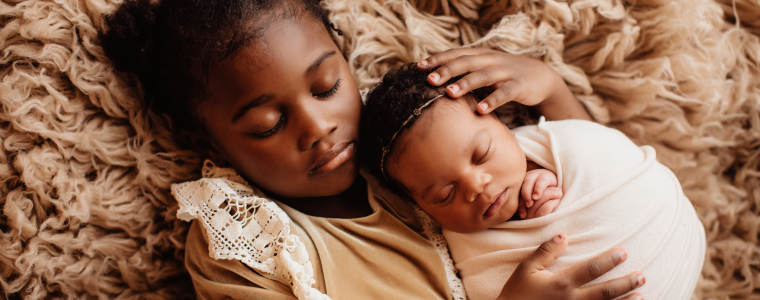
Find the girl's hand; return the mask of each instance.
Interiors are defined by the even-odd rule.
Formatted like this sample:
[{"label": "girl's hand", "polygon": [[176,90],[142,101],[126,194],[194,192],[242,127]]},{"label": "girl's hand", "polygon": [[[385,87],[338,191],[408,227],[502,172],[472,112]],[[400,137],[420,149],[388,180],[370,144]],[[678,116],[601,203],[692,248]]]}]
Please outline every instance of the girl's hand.
[{"label": "girl's hand", "polygon": [[545,169],[534,169],[527,172],[521,188],[521,200],[518,207],[519,215],[521,219],[529,219],[547,215],[552,212],[559,204],[560,199],[563,195],[561,188],[557,187],[558,183],[558,179],[555,173]]},{"label": "girl's hand", "polygon": [[557,120],[573,118],[591,120],[584,107],[574,96],[560,76],[544,63],[538,60],[485,48],[460,48],[445,51],[434,55],[418,63],[418,67],[424,69],[440,66],[437,70],[428,75],[428,82],[435,86],[442,85],[450,79],[462,75],[466,75],[446,88],[448,96],[452,98],[458,98],[475,89],[487,87],[494,91],[477,105],[477,110],[482,114],[487,114],[497,107],[511,101],[515,101],[527,106],[535,106],[548,120]]},{"label": "girl's hand", "polygon": [[[621,249],[614,249],[583,263],[555,273],[546,270],[565,250],[567,246],[567,239],[564,234],[560,234],[552,240],[544,243],[530,256],[520,264],[504,286],[497,300],[541,300],[545,299],[590,300],[609,300],[625,294],[643,285],[646,280],[642,272],[634,272],[623,277],[585,287],[582,286],[607,272],[627,259],[627,253]],[[638,293],[632,293],[621,300],[644,300],[643,296]]]}]

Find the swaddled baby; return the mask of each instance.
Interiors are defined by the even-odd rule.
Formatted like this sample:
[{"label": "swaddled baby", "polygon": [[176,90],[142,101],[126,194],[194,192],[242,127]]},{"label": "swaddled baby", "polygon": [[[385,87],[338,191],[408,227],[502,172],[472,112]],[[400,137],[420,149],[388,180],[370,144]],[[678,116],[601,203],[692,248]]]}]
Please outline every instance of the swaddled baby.
[{"label": "swaddled baby", "polygon": [[647,299],[689,299],[699,276],[705,252],[704,230],[677,179],[669,169],[656,161],[654,148],[647,146],[638,147],[620,132],[592,122],[579,120],[547,121],[510,130],[492,114],[482,115],[476,112],[477,99],[470,94],[456,100],[443,96],[444,89],[428,85],[426,76],[429,72],[410,67],[388,73],[370,93],[362,115],[361,144],[365,166],[391,186],[412,199],[428,214],[440,224],[470,300],[495,299],[514,270],[541,243],[562,232],[567,233],[569,244],[566,251],[548,270],[557,271],[587,260],[613,248],[626,248],[629,259],[589,285],[639,271],[647,275],[647,284],[636,290]]}]

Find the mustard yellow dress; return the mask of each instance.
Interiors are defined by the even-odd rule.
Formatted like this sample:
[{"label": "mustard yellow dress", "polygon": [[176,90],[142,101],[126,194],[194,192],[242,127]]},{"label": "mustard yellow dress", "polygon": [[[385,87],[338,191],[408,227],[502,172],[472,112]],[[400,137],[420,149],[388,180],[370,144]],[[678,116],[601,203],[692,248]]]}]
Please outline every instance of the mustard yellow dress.
[{"label": "mustard yellow dress", "polygon": [[[324,218],[306,215],[281,203],[276,202],[291,219],[290,233],[297,235],[304,244],[313,268],[314,287],[334,299],[453,299],[447,279],[444,263],[434,244],[425,237],[422,224],[418,219],[412,206],[380,184],[378,180],[370,175],[362,173],[367,182],[368,200],[374,212],[369,216],[353,219],[340,219]],[[292,288],[254,270],[239,260],[215,259],[211,257],[208,237],[200,220],[194,220],[187,236],[185,262],[199,299],[295,299]],[[355,201],[368,201],[363,198]]]}]

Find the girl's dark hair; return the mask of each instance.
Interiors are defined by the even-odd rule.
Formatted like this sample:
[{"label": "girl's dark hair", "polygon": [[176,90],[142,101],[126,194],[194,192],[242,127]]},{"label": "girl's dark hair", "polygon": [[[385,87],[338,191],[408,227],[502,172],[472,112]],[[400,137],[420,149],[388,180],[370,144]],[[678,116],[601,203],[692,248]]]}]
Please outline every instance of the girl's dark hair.
[{"label": "girl's dark hair", "polygon": [[329,33],[332,25],[328,19],[328,12],[319,4],[319,0],[162,0],[153,5],[150,0],[127,0],[113,14],[104,16],[107,32],[100,32],[99,37],[106,55],[111,59],[118,70],[135,73],[142,86],[146,103],[155,111],[169,115],[180,129],[192,131],[203,131],[203,126],[194,113],[196,105],[204,99],[209,70],[217,63],[235,54],[242,46],[255,42],[272,22],[280,17],[299,17],[305,12],[321,21]]},{"label": "girl's dark hair", "polygon": [[[360,152],[362,156],[362,161],[372,174],[379,178],[385,178],[380,166],[384,147],[391,149],[398,141],[400,135],[413,125],[417,118],[413,118],[401,129],[403,123],[414,114],[414,110],[419,108],[424,104],[434,98],[445,93],[445,87],[462,77],[453,78],[446,83],[438,87],[430,85],[427,80],[427,76],[436,69],[422,70],[418,69],[414,63],[404,66],[397,70],[391,70],[384,75],[381,82],[376,85],[368,94],[366,98],[366,104],[363,108],[360,125]],[[434,106],[440,99],[420,111],[423,112],[427,109]],[[393,152],[386,154],[385,162],[386,164]],[[397,183],[390,182],[392,188],[398,189]],[[391,139],[398,130],[397,136],[391,143]]]}]

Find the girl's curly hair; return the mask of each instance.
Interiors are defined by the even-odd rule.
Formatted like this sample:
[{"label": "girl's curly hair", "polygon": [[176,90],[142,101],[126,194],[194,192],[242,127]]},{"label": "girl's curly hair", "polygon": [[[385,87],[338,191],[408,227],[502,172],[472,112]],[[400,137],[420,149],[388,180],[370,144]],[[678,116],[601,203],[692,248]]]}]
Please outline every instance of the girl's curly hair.
[{"label": "girl's curly hair", "polygon": [[329,21],[327,10],[320,5],[319,0],[162,0],[157,5],[148,0],[127,0],[112,14],[104,17],[108,31],[98,34],[105,53],[111,59],[118,70],[135,73],[143,89],[146,103],[157,112],[168,114],[179,128],[191,131],[203,131],[203,126],[194,112],[196,105],[205,99],[205,91],[210,69],[217,63],[233,55],[243,46],[256,41],[270,24],[278,18],[287,17],[300,17],[304,12],[322,22],[329,33],[332,25]]},{"label": "girl's curly hair", "polygon": [[[381,162],[384,148],[392,149],[393,145],[397,143],[400,135],[411,127],[417,119],[416,117],[410,119],[408,123],[401,128],[403,123],[414,114],[414,110],[419,108],[427,102],[436,97],[445,94],[445,87],[462,77],[451,78],[447,83],[437,87],[429,84],[426,77],[436,69],[421,70],[417,68],[415,64],[408,64],[397,70],[391,70],[384,75],[381,82],[374,86],[367,96],[365,105],[362,110],[360,126],[360,151],[363,163],[373,175],[379,178],[386,178],[381,169]],[[434,106],[437,100],[421,110],[421,113]],[[386,163],[392,153],[387,153],[385,159]],[[400,188],[394,183],[390,182],[392,188]],[[396,139],[390,140],[398,132]]]}]

